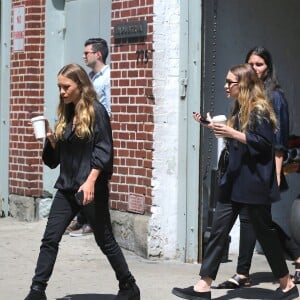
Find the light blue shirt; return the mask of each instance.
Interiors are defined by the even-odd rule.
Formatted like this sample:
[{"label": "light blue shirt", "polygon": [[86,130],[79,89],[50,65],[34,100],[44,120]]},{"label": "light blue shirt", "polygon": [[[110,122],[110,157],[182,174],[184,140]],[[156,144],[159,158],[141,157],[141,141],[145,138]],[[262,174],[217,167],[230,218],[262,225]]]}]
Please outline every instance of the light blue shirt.
[{"label": "light blue shirt", "polygon": [[108,65],[106,65],[101,71],[95,74],[93,71],[89,73],[89,75],[93,83],[95,89],[99,97],[99,101],[106,109],[110,117],[111,113],[111,104],[110,77],[110,69]]}]

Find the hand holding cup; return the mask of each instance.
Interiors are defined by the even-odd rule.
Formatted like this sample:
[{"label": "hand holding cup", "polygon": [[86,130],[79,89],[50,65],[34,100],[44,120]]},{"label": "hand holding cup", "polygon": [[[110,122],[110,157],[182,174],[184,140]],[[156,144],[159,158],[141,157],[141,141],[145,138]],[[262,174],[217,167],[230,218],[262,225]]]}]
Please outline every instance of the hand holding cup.
[{"label": "hand holding cup", "polygon": [[45,120],[46,120],[44,116],[38,116],[31,118],[31,123],[34,129],[34,132],[36,139],[42,139],[46,137],[46,133]]},{"label": "hand holding cup", "polygon": [[222,130],[223,130],[225,126],[222,125],[226,125],[227,119],[225,115],[217,115],[212,118],[212,121],[214,125],[213,128],[215,135],[217,138],[221,138],[225,136],[222,134]]}]

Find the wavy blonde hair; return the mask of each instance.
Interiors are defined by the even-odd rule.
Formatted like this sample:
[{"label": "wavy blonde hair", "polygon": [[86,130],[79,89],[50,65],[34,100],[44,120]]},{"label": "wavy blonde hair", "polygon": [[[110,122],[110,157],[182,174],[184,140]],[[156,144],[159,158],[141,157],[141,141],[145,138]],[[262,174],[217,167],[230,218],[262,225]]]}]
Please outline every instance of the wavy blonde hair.
[{"label": "wavy blonde hair", "polygon": [[76,116],[75,133],[79,138],[87,138],[91,137],[93,130],[93,126],[95,119],[95,114],[93,102],[97,99],[97,94],[94,89],[93,85],[87,73],[80,65],[76,64],[68,64],[59,71],[57,76],[61,75],[66,77],[70,79],[76,83],[81,93],[81,97],[79,101],[75,107],[73,103],[65,104],[61,97],[58,107],[57,111],[58,119],[55,128],[55,134],[57,139],[62,139],[66,127],[73,117]]},{"label": "wavy blonde hair", "polygon": [[273,109],[270,103],[267,99],[265,95],[262,83],[253,69],[250,64],[243,64],[232,67],[229,71],[235,75],[237,79],[239,88],[239,94],[236,102],[231,116],[228,122],[228,126],[234,127],[236,117],[239,116],[239,124],[241,132],[245,132],[246,128],[251,126],[250,122],[254,121],[253,120],[253,116],[251,116],[251,112],[255,112],[255,117],[256,119],[268,117],[269,118],[275,131],[277,127],[277,122],[275,114]]}]

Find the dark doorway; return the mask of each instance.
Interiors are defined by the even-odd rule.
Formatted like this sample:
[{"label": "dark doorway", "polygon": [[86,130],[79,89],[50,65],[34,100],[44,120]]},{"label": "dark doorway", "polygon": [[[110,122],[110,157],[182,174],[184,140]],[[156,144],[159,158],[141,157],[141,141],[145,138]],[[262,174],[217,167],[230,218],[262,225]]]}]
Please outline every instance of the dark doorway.
[{"label": "dark doorway", "polygon": [[[279,80],[284,90],[289,104],[290,116],[290,134],[300,135],[300,119],[297,115],[300,111],[300,102],[298,98],[300,94],[300,79],[298,75],[300,64],[298,57],[300,50],[300,24],[299,20],[300,2],[296,0],[225,0],[203,0],[203,50],[202,63],[203,67],[202,82],[201,108],[202,112],[210,111],[213,115],[229,113],[231,101],[227,99],[224,90],[224,79],[229,68],[235,64],[243,63],[247,52],[256,45],[261,45],[267,48],[272,54]],[[201,176],[200,180],[203,203],[209,198],[211,189],[211,170],[217,166],[217,141],[209,131],[205,129],[201,138]],[[273,206],[273,214],[276,221],[288,231],[289,220],[291,203],[300,192],[297,182],[299,178],[297,172],[287,175],[289,190],[282,194],[282,200]],[[204,207],[203,231],[207,229],[207,207]]]}]

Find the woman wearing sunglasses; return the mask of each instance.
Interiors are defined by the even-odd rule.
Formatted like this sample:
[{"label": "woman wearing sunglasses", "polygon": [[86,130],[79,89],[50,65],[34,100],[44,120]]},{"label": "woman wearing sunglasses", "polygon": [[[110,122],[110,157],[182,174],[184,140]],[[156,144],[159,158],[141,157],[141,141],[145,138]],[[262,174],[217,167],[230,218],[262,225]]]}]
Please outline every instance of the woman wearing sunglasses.
[{"label": "woman wearing sunglasses", "polygon": [[[281,188],[283,177],[282,167],[284,154],[288,147],[289,127],[289,117],[288,104],[282,89],[279,84],[275,71],[271,54],[265,47],[257,46],[250,50],[246,56],[246,62],[252,66],[258,76],[262,81],[265,93],[272,105],[275,113],[278,124],[278,129],[275,134],[274,139],[276,173],[278,184]],[[217,288],[224,289],[233,289],[251,285],[251,280],[249,274],[251,263],[256,242],[256,236],[249,218],[247,208],[243,208],[240,212],[239,216],[240,220],[240,239],[239,254],[236,272],[231,278],[219,284]],[[274,226],[280,235],[280,239],[283,243],[284,250],[295,263],[295,272],[293,278],[295,284],[300,283],[300,249],[296,242],[285,233],[278,224],[274,223]]]},{"label": "woman wearing sunglasses", "polygon": [[234,99],[233,109],[227,124],[214,123],[208,113],[207,118],[210,123],[206,124],[200,121],[201,115],[197,113],[193,115],[195,120],[213,130],[216,136],[222,136],[227,139],[229,152],[229,160],[227,168],[219,183],[220,191],[215,213],[210,237],[204,255],[200,271],[200,279],[195,285],[187,288],[173,288],[173,294],[184,299],[211,300],[211,285],[217,274],[222,258],[228,236],[242,208],[246,207],[257,238],[261,245],[273,273],[279,281],[280,287],[270,295],[268,299],[296,299],[299,295],[298,290],[290,277],[289,272],[277,232],[273,227],[270,207],[272,203],[279,200],[279,191],[276,176],[273,141],[277,126],[276,117],[270,102],[266,99],[261,81],[252,67],[248,63],[232,67],[228,72],[224,88],[228,98]]}]

